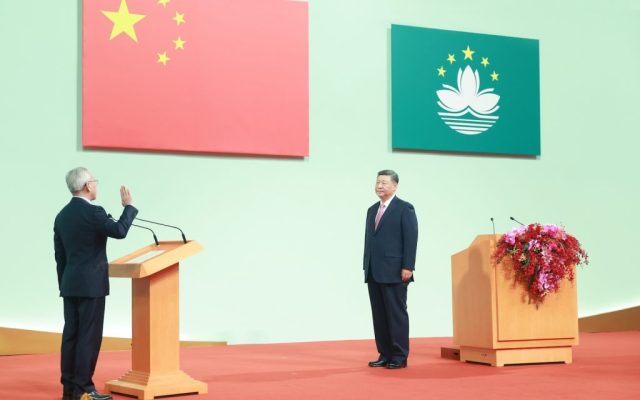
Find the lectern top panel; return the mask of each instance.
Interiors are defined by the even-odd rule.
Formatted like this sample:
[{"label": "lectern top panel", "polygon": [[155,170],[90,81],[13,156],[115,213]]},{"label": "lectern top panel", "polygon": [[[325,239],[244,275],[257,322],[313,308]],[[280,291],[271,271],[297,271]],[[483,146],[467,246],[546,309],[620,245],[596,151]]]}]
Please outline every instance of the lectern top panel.
[{"label": "lectern top panel", "polygon": [[[137,264],[143,262],[168,251],[173,250],[185,244],[181,241],[169,241],[165,242],[159,242],[159,245],[151,244],[111,262],[111,264]],[[136,261],[140,259],[144,261]]]},{"label": "lectern top panel", "polygon": [[134,258],[135,259],[128,260],[128,263],[135,264],[139,264],[151,259],[161,254],[162,254],[167,250],[151,250],[139,256]]},{"label": "lectern top panel", "polygon": [[151,275],[188,257],[203,249],[197,241],[188,241],[186,244],[181,241],[170,241],[166,242],[160,242],[159,245],[149,245],[111,262],[109,266],[109,277],[120,277],[141,278]]},{"label": "lectern top panel", "polygon": [[502,236],[502,234],[481,234],[476,236],[472,242],[469,247],[457,253],[453,254],[453,256],[462,255],[468,253],[469,249],[475,246],[479,246],[484,245],[491,247],[495,247],[496,243]]}]

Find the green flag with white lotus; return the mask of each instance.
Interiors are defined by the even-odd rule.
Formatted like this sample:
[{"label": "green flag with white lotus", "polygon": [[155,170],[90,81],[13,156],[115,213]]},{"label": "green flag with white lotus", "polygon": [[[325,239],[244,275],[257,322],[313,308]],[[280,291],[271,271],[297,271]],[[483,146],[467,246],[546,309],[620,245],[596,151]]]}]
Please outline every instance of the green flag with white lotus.
[{"label": "green flag with white lotus", "polygon": [[396,25],[391,26],[392,61],[392,148],[399,149],[525,155],[534,156],[540,154],[539,44],[538,40]]}]

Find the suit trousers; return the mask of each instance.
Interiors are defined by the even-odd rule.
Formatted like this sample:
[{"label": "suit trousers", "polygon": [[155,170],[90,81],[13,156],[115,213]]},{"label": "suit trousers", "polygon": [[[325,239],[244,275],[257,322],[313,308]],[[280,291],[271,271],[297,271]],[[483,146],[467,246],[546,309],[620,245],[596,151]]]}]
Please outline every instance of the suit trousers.
[{"label": "suit trousers", "polygon": [[401,363],[407,360],[409,352],[409,318],[407,308],[407,299],[408,283],[386,284],[377,282],[370,276],[367,283],[372,312],[374,331],[377,349],[381,358],[390,361]]},{"label": "suit trousers", "polygon": [[102,341],[105,304],[105,297],[90,298],[84,297],[64,297],[64,315],[65,323],[62,337],[61,354],[61,382],[66,393],[80,393],[96,390],[92,379],[95,369]]}]

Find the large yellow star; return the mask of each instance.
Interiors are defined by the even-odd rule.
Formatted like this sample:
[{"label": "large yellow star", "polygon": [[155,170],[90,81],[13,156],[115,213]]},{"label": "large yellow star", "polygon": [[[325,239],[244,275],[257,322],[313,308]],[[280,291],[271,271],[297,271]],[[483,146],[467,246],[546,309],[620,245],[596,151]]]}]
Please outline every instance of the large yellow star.
[{"label": "large yellow star", "polygon": [[181,13],[176,12],[176,13],[175,17],[171,18],[176,22],[178,26],[182,23],[183,25],[185,22],[184,17],[184,13],[181,14]]},{"label": "large yellow star", "polygon": [[447,62],[448,61],[449,61],[451,65],[452,64],[456,61],[455,58],[454,54],[448,54]]},{"label": "large yellow star", "polygon": [[488,58],[489,57],[482,57],[482,59],[481,63],[485,68],[490,64]]},{"label": "large yellow star", "polygon": [[156,62],[163,64],[165,67],[170,59],[167,55],[166,51],[163,53],[157,53],[158,57],[158,61]]},{"label": "large yellow star", "polygon": [[492,79],[492,81],[497,81],[499,76],[499,74],[494,71],[492,71],[494,72],[490,75]]},{"label": "large yellow star", "polygon": [[159,4],[163,6],[165,9],[166,7],[166,5],[172,0],[158,0],[157,4]]},{"label": "large yellow star", "polygon": [[186,41],[182,40],[180,36],[175,40],[173,40],[173,42],[175,45],[175,50],[180,49],[184,50],[184,43],[185,45]]},{"label": "large yellow star", "polygon": [[440,66],[437,70],[438,72],[438,76],[440,76],[444,77],[446,72],[446,70],[442,67],[444,66]]},{"label": "large yellow star", "polygon": [[466,50],[462,50],[465,56],[464,57],[465,61],[467,59],[469,59],[473,60],[472,56],[475,51],[472,51],[469,46],[467,46]]},{"label": "large yellow star", "polygon": [[112,40],[123,32],[127,34],[130,38],[136,42],[138,41],[134,27],[134,25],[145,17],[145,15],[129,13],[128,7],[125,0],[121,0],[120,6],[118,12],[108,11],[101,11],[109,20],[113,22],[113,26],[110,38]]}]

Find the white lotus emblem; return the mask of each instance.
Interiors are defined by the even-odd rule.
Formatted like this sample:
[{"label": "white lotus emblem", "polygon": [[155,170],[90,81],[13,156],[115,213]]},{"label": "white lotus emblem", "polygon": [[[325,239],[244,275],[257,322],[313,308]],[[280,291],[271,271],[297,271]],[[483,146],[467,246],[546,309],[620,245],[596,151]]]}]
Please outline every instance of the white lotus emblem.
[{"label": "white lotus emblem", "polygon": [[435,91],[439,99],[437,105],[446,111],[437,113],[449,127],[462,134],[471,135],[483,133],[494,125],[500,117],[496,115],[491,115],[499,109],[498,103],[500,99],[499,95],[492,93],[494,89],[490,88],[480,91],[480,78],[478,72],[467,65],[464,71],[458,69],[457,81],[458,89],[443,83],[443,89]]}]

